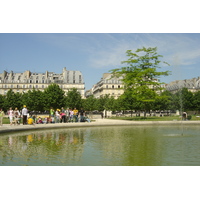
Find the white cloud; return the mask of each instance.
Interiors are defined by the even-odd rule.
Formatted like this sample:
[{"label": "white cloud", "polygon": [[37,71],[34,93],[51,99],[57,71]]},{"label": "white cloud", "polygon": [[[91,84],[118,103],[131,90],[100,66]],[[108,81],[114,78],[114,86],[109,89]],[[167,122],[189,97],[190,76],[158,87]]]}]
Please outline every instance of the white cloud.
[{"label": "white cloud", "polygon": [[91,66],[95,68],[106,68],[119,66],[124,59],[125,59],[125,53],[128,48],[127,44],[119,44],[121,45],[116,45],[116,46],[105,49],[100,50],[92,53],[89,60]]},{"label": "white cloud", "polygon": [[152,34],[144,33],[142,34],[138,33],[128,34],[124,33],[118,34],[97,34],[49,34],[39,35],[42,39],[44,41],[59,48],[63,48],[78,51],[83,53],[87,56],[89,67],[96,68],[107,68],[119,66],[124,59],[126,59],[126,50],[130,49],[134,51],[138,48],[144,47],[158,47],[158,54],[164,55],[163,60],[167,61],[170,65],[174,65],[174,57],[179,57],[179,65],[192,65],[199,61],[200,55],[200,38],[198,34],[161,34]]}]

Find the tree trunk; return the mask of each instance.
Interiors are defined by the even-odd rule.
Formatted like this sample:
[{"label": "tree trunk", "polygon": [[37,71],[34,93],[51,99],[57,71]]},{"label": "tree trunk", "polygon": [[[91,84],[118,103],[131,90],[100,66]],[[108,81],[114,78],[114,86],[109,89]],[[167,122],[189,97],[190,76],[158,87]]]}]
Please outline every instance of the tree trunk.
[{"label": "tree trunk", "polygon": [[146,109],[144,112],[144,118],[146,118]]}]

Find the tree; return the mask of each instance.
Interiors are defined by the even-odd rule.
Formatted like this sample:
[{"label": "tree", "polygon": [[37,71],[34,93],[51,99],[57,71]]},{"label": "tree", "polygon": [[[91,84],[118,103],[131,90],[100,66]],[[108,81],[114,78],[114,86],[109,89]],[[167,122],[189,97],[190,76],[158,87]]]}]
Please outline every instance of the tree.
[{"label": "tree", "polygon": [[127,89],[119,98],[119,100],[118,100],[121,107],[121,110],[130,110],[131,112],[131,118],[132,116],[133,110],[140,110],[141,108],[141,104],[138,102],[136,100],[132,95],[132,91]]},{"label": "tree", "polygon": [[97,110],[96,105],[96,103],[97,99],[93,97],[95,96],[93,95],[92,95],[86,99],[83,99],[83,106],[86,111],[90,111]]},{"label": "tree", "polygon": [[75,108],[80,109],[82,106],[82,98],[80,93],[76,88],[72,88],[72,89],[68,91],[65,101],[66,101],[66,106],[73,109],[73,108],[77,107]]},{"label": "tree", "polygon": [[150,48],[152,47],[147,48],[143,47],[142,49],[137,49],[134,54],[131,50],[127,50],[127,56],[129,57],[127,61],[122,61],[122,64],[126,64],[127,66],[111,70],[112,75],[117,77],[121,77],[124,84],[124,89],[126,93],[127,89],[132,98],[142,106],[142,108],[145,112],[152,106],[152,102],[154,102],[158,94],[162,90],[161,83],[157,80],[162,76],[167,76],[171,72],[167,71],[162,72],[158,71],[161,63],[168,64],[168,63],[160,61],[160,58],[163,56],[157,54],[157,48]]},{"label": "tree", "polygon": [[99,111],[101,111],[108,110],[109,106],[108,102],[109,100],[109,96],[111,95],[107,94],[103,96],[100,96],[99,100],[98,98],[96,104],[98,112]]},{"label": "tree", "polygon": [[58,84],[52,83],[54,84],[49,85],[44,91],[44,95],[45,105],[44,109],[47,110],[49,110],[51,106],[52,107],[55,109],[60,108],[64,106],[65,106],[65,92],[60,88]]},{"label": "tree", "polygon": [[170,92],[169,91],[165,91],[163,92],[159,95],[156,98],[153,104],[154,104],[153,109],[156,110],[176,110],[176,108],[172,102],[173,102],[174,95]]},{"label": "tree", "polygon": [[26,105],[28,109],[28,110],[35,111],[42,111],[43,113],[44,109],[44,105],[45,107],[44,100],[44,93],[42,91],[38,90],[37,91],[34,87],[33,90],[29,90],[28,92],[23,94],[22,99],[23,105]]},{"label": "tree", "polygon": [[10,89],[5,96],[3,106],[4,109],[7,110],[8,110],[11,106],[14,110],[16,106],[17,107],[19,108],[21,104],[20,105],[21,95],[18,93],[14,93],[12,89]]},{"label": "tree", "polygon": [[4,108],[5,96],[4,95],[0,95],[0,109],[1,107],[4,111],[5,109]]},{"label": "tree", "polygon": [[194,102],[193,100],[195,110],[198,111],[200,111],[200,91],[198,91],[194,93]]},{"label": "tree", "polygon": [[116,103],[116,98],[115,100],[113,96],[111,96],[111,98],[110,96],[106,102],[106,106],[105,104],[106,109],[112,111],[116,111],[117,110]]},{"label": "tree", "polygon": [[14,93],[15,99],[15,107],[16,107],[20,110],[22,108],[23,104],[21,100],[22,98],[22,93],[16,92],[18,93]]},{"label": "tree", "polygon": [[194,110],[193,97],[193,93],[186,88],[182,88],[182,89],[178,91],[175,95],[176,105],[177,105],[177,109],[182,111],[184,110],[186,111],[190,110]]}]

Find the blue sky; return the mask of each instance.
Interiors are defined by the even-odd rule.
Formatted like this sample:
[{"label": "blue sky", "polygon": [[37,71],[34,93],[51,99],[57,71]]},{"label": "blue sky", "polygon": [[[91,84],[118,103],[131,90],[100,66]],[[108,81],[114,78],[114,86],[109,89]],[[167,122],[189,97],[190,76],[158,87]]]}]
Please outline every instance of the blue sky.
[{"label": "blue sky", "polygon": [[5,70],[9,71],[20,72],[27,70],[34,72],[43,72],[48,71],[58,73],[62,72],[63,67],[65,67],[69,70],[77,70],[83,73],[86,89],[90,89],[94,84],[100,80],[103,74],[109,72],[109,70],[122,66],[121,61],[126,60],[126,50],[130,49],[134,51],[138,48],[144,47],[157,47],[159,55],[163,55],[163,60],[167,62],[172,66],[168,67],[162,65],[160,71],[170,70],[173,74],[160,80],[168,83],[174,80],[181,79],[187,79],[200,76],[200,34],[196,33],[156,33],[158,34],[150,33],[95,33],[13,33],[0,33],[0,65],[1,73]]}]

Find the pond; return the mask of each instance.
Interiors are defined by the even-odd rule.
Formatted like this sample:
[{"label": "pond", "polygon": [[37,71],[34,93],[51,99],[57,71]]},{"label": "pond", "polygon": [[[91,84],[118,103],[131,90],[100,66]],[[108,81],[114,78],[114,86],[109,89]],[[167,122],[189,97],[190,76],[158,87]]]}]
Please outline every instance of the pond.
[{"label": "pond", "polygon": [[0,137],[0,165],[3,166],[200,166],[200,139],[199,126],[179,125],[177,126],[173,125],[171,126],[120,126],[98,127],[76,128],[55,129],[47,130],[21,132],[1,134]]}]

